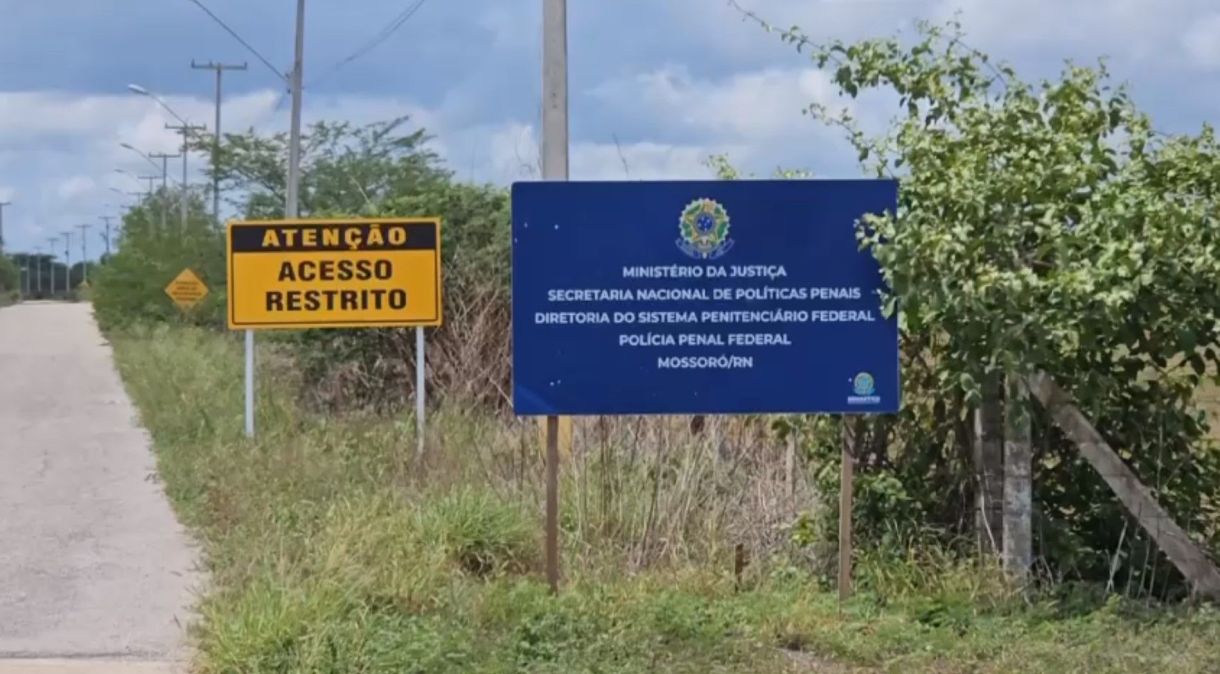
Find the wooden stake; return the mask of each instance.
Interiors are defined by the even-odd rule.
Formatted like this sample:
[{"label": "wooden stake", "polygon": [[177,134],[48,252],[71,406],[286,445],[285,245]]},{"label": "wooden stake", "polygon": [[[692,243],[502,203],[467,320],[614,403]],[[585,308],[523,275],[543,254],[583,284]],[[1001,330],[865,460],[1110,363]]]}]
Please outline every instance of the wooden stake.
[{"label": "wooden stake", "polygon": [[788,497],[791,498],[795,493],[795,456],[797,441],[795,426],[789,432],[786,445],[785,460],[785,483]]},{"label": "wooden stake", "polygon": [[841,461],[840,507],[839,522],[839,555],[838,588],[839,601],[843,602],[850,598],[852,590],[851,582],[852,570],[852,512],[853,504],[854,440],[850,417],[843,417],[843,435]]},{"label": "wooden stake", "polygon": [[1166,556],[1191,584],[1197,595],[1220,601],[1220,571],[1204,549],[1179,526],[1159,503],[1151,489],[1144,485],[1118,454],[1104,439],[1067,393],[1044,371],[1025,377],[1029,392],[1048,411],[1055,422],[1102,478]]},{"label": "wooden stake", "polygon": [[546,419],[546,512],[545,535],[545,559],[547,579],[552,593],[558,593],[560,573],[559,561],[558,484],[559,444],[559,417],[549,415]]},{"label": "wooden stake", "polygon": [[734,566],[734,571],[735,589],[740,590],[741,588],[744,570],[746,566],[746,562],[745,547],[743,543],[737,543],[735,547]]}]

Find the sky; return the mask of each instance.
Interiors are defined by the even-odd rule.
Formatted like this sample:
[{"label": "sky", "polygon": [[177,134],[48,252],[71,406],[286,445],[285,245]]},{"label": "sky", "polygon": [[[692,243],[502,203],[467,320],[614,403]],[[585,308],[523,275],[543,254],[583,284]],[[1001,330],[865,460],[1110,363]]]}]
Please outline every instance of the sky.
[{"label": "sky", "polygon": [[[147,185],[121,172],[153,176],[154,168],[120,142],[148,152],[176,152],[178,140],[163,125],[175,121],[152,100],[127,91],[134,82],[156,93],[190,122],[213,126],[214,76],[190,67],[192,60],[250,64],[247,71],[226,74],[223,131],[286,129],[289,111],[281,74],[291,69],[294,0],[200,0],[271,62],[265,65],[190,0],[0,0],[0,202],[12,201],[3,214],[6,251],[32,251],[67,229],[90,223],[89,257],[101,252],[99,215],[117,215],[128,194]],[[572,179],[711,178],[705,159],[723,153],[745,172],[764,177],[780,167],[812,170],[819,177],[855,177],[860,172],[839,133],[822,127],[801,113],[813,101],[840,105],[825,73],[722,0],[572,0],[568,1]],[[537,177],[541,81],[541,0],[426,0],[397,31],[370,51],[336,68],[419,0],[308,0],[306,16],[304,120],[379,121],[406,114],[435,137],[432,146],[460,178],[500,184]],[[1164,131],[1190,132],[1220,116],[1220,3],[1215,0],[737,0],[779,27],[797,25],[816,38],[850,39],[912,32],[916,19],[961,19],[971,45],[1011,62],[1026,78],[1054,75],[1068,59],[1091,64],[1101,57]],[[883,98],[850,102],[859,118],[883,120],[892,114]],[[191,180],[208,157],[192,154]]]}]

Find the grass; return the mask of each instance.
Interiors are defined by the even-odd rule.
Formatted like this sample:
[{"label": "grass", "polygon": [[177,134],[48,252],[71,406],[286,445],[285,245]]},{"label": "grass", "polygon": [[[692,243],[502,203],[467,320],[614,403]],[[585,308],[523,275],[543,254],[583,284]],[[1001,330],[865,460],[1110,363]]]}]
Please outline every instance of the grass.
[{"label": "grass", "polygon": [[[457,410],[441,410],[433,421],[429,461],[414,460],[411,420],[327,417],[300,408],[292,360],[265,344],[260,352],[259,437],[251,442],[241,436],[241,344],[230,337],[182,326],[113,335],[121,372],[155,441],[161,475],[181,518],[201,536],[212,581],[193,632],[198,648],[196,670],[208,674],[290,672],[599,672],[1199,672],[1220,671],[1220,614],[1211,609],[1154,609],[1067,591],[1027,604],[1012,599],[1000,582],[966,564],[892,566],[863,553],[858,563],[867,588],[841,608],[812,565],[786,546],[782,524],[810,500],[802,485],[785,482],[780,454],[770,455],[754,426],[712,423],[702,439],[693,442],[679,421],[582,423],[562,480],[565,586],[555,598],[539,580],[541,475],[534,426]],[[740,584],[732,575],[732,545],[744,543],[754,558]]]}]

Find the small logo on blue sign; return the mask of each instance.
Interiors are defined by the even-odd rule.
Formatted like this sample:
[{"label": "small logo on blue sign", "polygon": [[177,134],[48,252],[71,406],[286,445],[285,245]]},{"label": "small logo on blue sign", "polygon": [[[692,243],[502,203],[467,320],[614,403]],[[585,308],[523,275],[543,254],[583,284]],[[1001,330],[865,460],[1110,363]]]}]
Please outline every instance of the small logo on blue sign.
[{"label": "small logo on blue sign", "polygon": [[678,248],[692,258],[707,260],[716,259],[722,256],[732,248],[734,241],[728,238],[730,219],[726,209],[719,203],[711,199],[703,198],[690,203],[684,209],[680,218],[680,228],[681,238],[676,241]]},{"label": "small logo on blue sign", "polygon": [[876,395],[876,385],[874,377],[869,372],[859,372],[851,381],[853,395],[849,396],[847,400],[850,405],[880,404],[880,397]]},{"label": "small logo on blue sign", "polygon": [[875,381],[871,374],[864,372],[857,374],[853,381],[853,391],[858,396],[869,396],[874,394],[875,390]]}]

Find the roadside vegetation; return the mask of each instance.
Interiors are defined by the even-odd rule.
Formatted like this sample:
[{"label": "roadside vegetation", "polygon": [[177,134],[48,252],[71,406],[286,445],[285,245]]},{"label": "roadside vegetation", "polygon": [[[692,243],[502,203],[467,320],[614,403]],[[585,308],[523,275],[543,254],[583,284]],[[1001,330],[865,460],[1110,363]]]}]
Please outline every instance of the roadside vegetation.
[{"label": "roadside vegetation", "polygon": [[[165,486],[185,521],[201,534],[211,577],[197,631],[202,672],[919,672],[1200,672],[1220,670],[1220,617],[1190,598],[1186,583],[1042,410],[1032,409],[1035,570],[1027,583],[1007,580],[976,532],[975,414],[989,387],[1007,376],[1050,371],[1190,535],[1214,556],[1220,549],[1220,455],[1215,436],[1216,368],[1220,363],[1220,233],[1213,214],[1220,183],[1220,152],[1211,130],[1165,137],[1101,68],[1070,67],[1057,79],[1032,83],[966,46],[955,26],[925,26],[917,40],[818,45],[794,29],[779,35],[830,73],[847,99],[872,90],[899,99],[898,119],[884,130],[859,129],[851,116],[815,106],[808,113],[844,132],[867,174],[902,178],[900,213],[861,224],[860,243],[880,260],[902,312],[903,412],[862,422],[856,461],[856,596],[840,607],[832,594],[842,420],[823,416],[578,420],[561,479],[565,589],[555,598],[538,579],[542,490],[538,427],[510,416],[508,201],[504,188],[460,183],[428,149],[428,137],[403,118],[363,127],[323,122],[309,128],[303,164],[302,212],[307,215],[440,215],[444,220],[445,327],[429,333],[428,383],[433,410],[425,456],[413,454],[411,333],[394,329],[260,334],[258,439],[242,438],[241,343],[225,332],[223,236],[196,193],[186,227],[166,230],[159,220],[170,194],[154,196],[127,215],[119,250],[96,274],[94,309],[117,348],[120,368],[155,442]],[[282,214],[285,137],[227,134],[219,177],[240,213],[263,218]],[[171,306],[161,288],[187,265],[212,289],[207,301],[185,316]],[[708,168],[728,180],[739,176],[727,158],[712,158]]]},{"label": "roadside vegetation", "polygon": [[16,301],[19,297],[20,269],[12,258],[0,252],[0,306],[5,306]]},{"label": "roadside vegetation", "polygon": [[[179,514],[201,536],[211,581],[200,606],[198,671],[210,673],[291,672],[1053,672],[1202,672],[1220,669],[1220,611],[1111,597],[1091,586],[1057,586],[1023,599],[993,571],[925,541],[861,551],[857,570],[861,593],[840,608],[821,560],[791,522],[767,518],[810,507],[808,492],[788,502],[780,458],[746,423],[713,422],[697,440],[682,421],[582,423],[561,482],[565,589],[553,598],[540,576],[542,473],[535,426],[458,407],[437,411],[426,461],[415,460],[411,420],[403,416],[318,415],[302,407],[292,352],[276,348],[262,353],[259,437],[251,443],[241,436],[241,342],[200,327],[164,326],[114,332],[120,370],[155,440],[161,475]],[[732,570],[736,542],[766,554],[751,559],[739,581]]]}]

